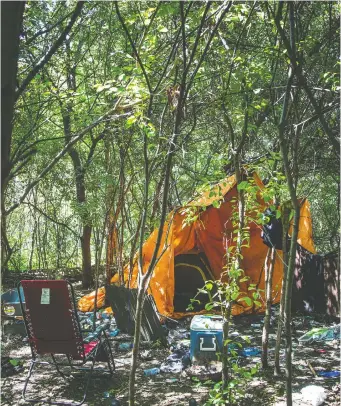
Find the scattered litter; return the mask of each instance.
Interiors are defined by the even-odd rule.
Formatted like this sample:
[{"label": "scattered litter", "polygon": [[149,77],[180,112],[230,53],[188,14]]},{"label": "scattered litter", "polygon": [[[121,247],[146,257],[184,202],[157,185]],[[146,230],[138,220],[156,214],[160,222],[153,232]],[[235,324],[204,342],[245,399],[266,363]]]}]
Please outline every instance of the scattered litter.
[{"label": "scattered litter", "polygon": [[119,401],[116,399],[115,399],[113,395],[108,392],[104,392],[103,397],[105,400],[105,404],[109,406],[119,406],[121,405]]},{"label": "scattered litter", "polygon": [[169,378],[171,379],[167,379],[166,378],[165,383],[175,383],[179,381],[179,379],[175,378]]},{"label": "scattered litter", "polygon": [[175,343],[170,347],[171,351],[174,351],[178,349],[189,349],[190,347],[190,340],[188,339],[183,339],[181,340],[180,340]]},{"label": "scattered litter", "polygon": [[315,377],[317,376],[316,372],[308,360],[307,359],[306,363],[313,375]]},{"label": "scattered litter", "polygon": [[152,368],[144,370],[144,375],[149,376],[154,376],[159,374],[160,372],[160,368]]},{"label": "scattered litter", "polygon": [[189,406],[197,406],[197,401],[193,398],[192,397],[189,401]]},{"label": "scattered litter", "polygon": [[160,367],[160,371],[163,373],[181,373],[183,369],[183,366],[181,360],[179,361],[174,361],[174,362],[166,360]]},{"label": "scattered litter", "polygon": [[125,343],[120,343],[118,347],[119,350],[122,351],[128,351],[133,348],[133,343],[129,342]]},{"label": "scattered litter", "polygon": [[140,359],[145,361],[152,360],[153,358],[153,352],[150,350],[145,350],[140,353]]},{"label": "scattered litter", "polygon": [[[96,314],[96,320],[95,324],[96,328],[93,332],[94,312],[84,312],[78,311],[78,316],[80,323],[82,331],[85,333],[90,332],[86,338],[86,342],[96,337],[97,333],[103,330],[108,330],[108,335],[111,336],[113,331],[117,330],[115,318],[114,318],[112,313],[109,313],[106,309],[103,311],[98,311]],[[115,336],[120,332],[117,331],[114,336]],[[107,315],[104,317],[103,315]]]},{"label": "scattered litter", "polygon": [[301,394],[303,395],[304,400],[309,401],[310,401],[312,406],[318,406],[322,405],[325,400],[326,400],[327,396],[325,389],[322,387],[314,385],[309,385],[301,390]]},{"label": "scattered litter", "polygon": [[341,376],[340,371],[321,371],[317,372],[317,375],[321,377],[330,378],[337,378]]},{"label": "scattered litter", "polygon": [[315,349],[315,352],[323,354],[327,352],[326,350],[322,349]]},{"label": "scattered litter", "polygon": [[180,346],[178,347],[172,348],[172,352],[161,365],[160,369],[162,373],[180,373],[184,369],[191,365],[190,351],[186,348]]},{"label": "scattered litter", "polygon": [[113,312],[111,307],[108,307],[104,309],[103,312],[103,317],[105,317],[109,316],[109,317],[113,315]]},{"label": "scattered litter", "polygon": [[251,324],[251,327],[254,328],[261,328],[261,324]]},{"label": "scattered litter", "polygon": [[184,369],[191,365],[191,363],[190,352],[189,352],[183,356],[182,360],[182,364]]},{"label": "scattered litter", "polygon": [[189,339],[190,335],[189,331],[185,329],[181,328],[177,328],[173,330],[170,330],[168,336],[167,340],[170,344],[176,341],[183,339]]},{"label": "scattered litter", "polygon": [[314,342],[323,341],[331,341],[340,339],[340,331],[341,325],[339,324],[340,325],[330,327],[314,328],[299,338],[300,345],[304,343],[307,344]]},{"label": "scattered litter", "polygon": [[109,336],[112,337],[116,337],[120,332],[120,330],[116,328],[116,329],[109,332]]},{"label": "scattered litter", "polygon": [[257,356],[261,354],[261,350],[255,347],[248,347],[241,350],[240,355],[241,355],[245,357]]}]

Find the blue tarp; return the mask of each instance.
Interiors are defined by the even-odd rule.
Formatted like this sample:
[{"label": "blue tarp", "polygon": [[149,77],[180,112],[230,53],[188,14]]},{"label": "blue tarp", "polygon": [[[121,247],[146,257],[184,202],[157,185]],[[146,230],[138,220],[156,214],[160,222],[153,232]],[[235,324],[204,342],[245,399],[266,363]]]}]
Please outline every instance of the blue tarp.
[{"label": "blue tarp", "polygon": [[[1,300],[2,304],[15,303],[20,303],[18,291],[17,289],[11,289],[1,295]],[[25,299],[23,289],[21,285],[20,288],[20,295],[23,302],[25,302]]]}]

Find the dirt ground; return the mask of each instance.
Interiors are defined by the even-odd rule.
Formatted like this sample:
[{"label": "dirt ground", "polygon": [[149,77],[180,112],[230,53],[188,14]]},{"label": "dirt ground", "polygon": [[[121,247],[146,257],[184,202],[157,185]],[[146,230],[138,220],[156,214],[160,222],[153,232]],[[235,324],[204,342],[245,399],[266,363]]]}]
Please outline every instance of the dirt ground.
[{"label": "dirt ground", "polygon": [[[308,406],[313,404],[303,399],[300,393],[301,389],[308,385],[322,386],[327,391],[327,398],[324,405],[335,406],[340,404],[340,389],[339,378],[333,379],[315,377],[307,365],[307,360],[316,372],[324,370],[340,370],[340,346],[338,341],[321,342],[304,346],[299,345],[298,338],[319,322],[328,325],[326,321],[316,315],[309,318],[297,315],[294,318],[293,343],[293,378],[294,404],[298,406]],[[136,404],[148,406],[173,406],[188,405],[190,397],[196,399],[198,405],[204,405],[207,400],[209,390],[213,385],[198,384],[188,377],[185,372],[173,374],[159,374],[152,377],[145,376],[143,371],[148,368],[159,367],[169,354],[170,350],[153,345],[148,348],[152,355],[150,360],[140,360],[137,372],[136,391]],[[91,381],[85,406],[110,405],[116,397],[121,406],[127,405],[128,386],[131,352],[118,351],[118,343],[131,341],[131,337],[119,335],[110,339],[116,366],[115,374],[111,377],[96,373]],[[269,351],[270,367],[267,371],[260,370],[245,389],[245,395],[238,405],[274,405],[285,406],[285,381],[284,376],[276,378],[273,373],[273,352],[275,341],[276,322],[270,329]],[[24,368],[21,372],[6,378],[1,378],[1,406],[29,404],[21,400],[21,394],[28,369],[30,357],[30,347],[21,336],[7,335],[2,338],[2,357],[6,356],[23,361]],[[37,369],[27,395],[73,400],[79,400],[83,392],[84,374],[65,381],[58,375],[52,367],[45,366]],[[259,322],[259,316],[239,316],[234,319],[233,330],[242,335],[247,335],[252,342],[246,346],[261,347],[261,328],[250,325]],[[260,357],[241,358],[241,365],[260,366]],[[190,320],[182,320],[182,327],[188,329]],[[284,374],[284,350],[281,350],[281,359]],[[145,351],[146,347],[140,350]]]}]

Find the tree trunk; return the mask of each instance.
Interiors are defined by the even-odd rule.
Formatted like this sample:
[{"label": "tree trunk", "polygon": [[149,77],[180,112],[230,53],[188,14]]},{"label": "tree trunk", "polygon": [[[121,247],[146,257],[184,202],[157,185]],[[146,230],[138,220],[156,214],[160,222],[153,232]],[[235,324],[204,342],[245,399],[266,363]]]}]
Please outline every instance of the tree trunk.
[{"label": "tree trunk", "polygon": [[134,406],[135,402],[134,396],[135,392],[135,377],[137,366],[137,362],[139,349],[140,339],[140,332],[141,328],[142,314],[143,307],[145,295],[144,289],[140,287],[138,290],[136,308],[135,328],[134,335],[133,348],[131,362],[131,367],[129,379],[129,406]]},{"label": "tree trunk", "polygon": [[[91,269],[91,238],[92,226],[88,223],[87,214],[87,210],[85,210],[86,214],[81,216],[82,226],[81,248],[82,254],[82,287],[85,289],[89,289],[93,283],[93,279]],[[68,151],[73,163],[75,175],[76,191],[77,202],[81,205],[86,205],[85,175],[80,158],[78,151],[73,148]],[[63,116],[64,124],[64,128],[70,120],[70,116],[64,117]],[[66,136],[66,141],[68,138]]]},{"label": "tree trunk", "polygon": [[[78,204],[82,207],[84,211],[81,215],[82,229],[81,245],[82,259],[82,287],[85,289],[89,289],[93,283],[93,279],[91,269],[91,238],[92,226],[89,222],[88,217],[88,212],[86,206],[85,170],[83,167],[80,156],[76,148],[72,147],[68,152],[73,164],[75,176],[76,196]],[[69,143],[72,137],[71,124],[71,118],[73,107],[71,101],[67,101],[64,107],[61,102],[65,140],[65,144]],[[76,83],[75,69],[71,67],[71,53],[68,40],[66,43],[67,59],[66,67],[67,83],[68,90],[75,92],[77,90]]]},{"label": "tree trunk", "polygon": [[269,248],[267,256],[265,262],[265,287],[266,303],[264,322],[262,338],[262,359],[261,357],[262,364],[262,368],[265,369],[268,367],[268,342],[270,323],[271,315],[272,293],[272,280],[275,260],[276,254],[276,250],[273,246],[273,248]]},{"label": "tree trunk", "polygon": [[11,151],[14,109],[17,72],[19,48],[20,34],[22,24],[25,2],[19,1],[9,1],[5,2],[1,2],[1,54],[2,58],[1,63],[1,161],[1,212],[2,216],[1,227],[1,265],[3,271],[5,269],[12,253],[12,251],[8,243],[7,234],[5,210],[5,194],[7,186],[8,178],[11,168],[10,157]]},{"label": "tree trunk", "polygon": [[287,267],[286,278],[284,314],[285,320],[286,346],[286,394],[287,406],[292,406],[292,350],[291,327],[291,305],[292,285],[295,265],[298,230],[300,214],[300,206],[297,199],[297,193],[296,188],[298,176],[297,169],[297,158],[298,140],[296,140],[296,148],[293,148],[292,165],[293,171],[291,169],[285,135],[285,127],[287,124],[287,116],[288,106],[290,98],[291,86],[296,65],[296,61],[295,22],[294,3],[288,2],[289,14],[289,19],[291,54],[291,63],[283,105],[281,120],[279,127],[279,132],[280,148],[286,175],[288,188],[290,194],[291,204],[294,211],[294,221],[291,238],[290,250]]},{"label": "tree trunk", "polygon": [[290,247],[289,260],[287,272],[286,283],[285,314],[284,312],[285,320],[286,351],[286,388],[287,406],[292,406],[292,339],[291,335],[292,331],[291,326],[292,322],[291,317],[291,305],[292,287],[295,265],[297,242],[298,233],[298,229],[300,214],[300,207],[296,204],[294,217],[294,221]]},{"label": "tree trunk", "polygon": [[277,331],[275,351],[275,363],[274,376],[278,376],[281,374],[280,367],[280,352],[282,332],[284,323],[284,311],[285,307],[286,287],[285,281],[287,270],[288,259],[287,246],[287,236],[290,210],[284,206],[282,210],[282,227],[283,231],[282,240],[282,251],[283,271],[283,275],[281,291],[280,309],[279,314]]},{"label": "tree trunk", "polygon": [[[222,352],[222,388],[224,391],[227,387],[229,380],[229,374],[228,353],[228,345],[223,345]],[[229,327],[231,315],[231,305],[226,311],[223,318],[223,343],[227,340],[228,340],[229,334]]]},{"label": "tree trunk", "polygon": [[35,245],[36,225],[36,224],[34,224],[32,233],[31,248],[29,260],[28,264],[28,268],[31,272],[32,268],[33,257],[34,253]]},{"label": "tree trunk", "polygon": [[91,269],[91,237],[92,227],[88,225],[83,225],[83,233],[81,238],[82,260],[82,284],[83,288],[88,289],[93,283],[93,277]]},{"label": "tree trunk", "polygon": [[1,65],[1,96],[2,100],[1,109],[1,178],[2,188],[6,189],[6,180],[8,177],[10,169],[10,156],[13,125],[13,118],[15,99],[15,95],[19,47],[19,37],[21,29],[25,2],[19,1],[9,1],[7,2],[1,2],[1,54],[2,58]]}]

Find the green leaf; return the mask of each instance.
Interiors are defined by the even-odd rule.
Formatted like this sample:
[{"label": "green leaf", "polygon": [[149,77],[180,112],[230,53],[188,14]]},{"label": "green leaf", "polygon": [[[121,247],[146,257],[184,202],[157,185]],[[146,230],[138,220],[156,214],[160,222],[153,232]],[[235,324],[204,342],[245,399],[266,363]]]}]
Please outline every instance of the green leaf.
[{"label": "green leaf", "polygon": [[237,187],[239,191],[240,190],[244,190],[248,187],[248,183],[247,181],[243,181],[239,183]]},{"label": "green leaf", "polygon": [[251,306],[252,305],[252,301],[251,298],[250,298],[247,296],[244,297],[239,299],[238,302],[245,301],[248,306]]},{"label": "green leaf", "polygon": [[213,283],[211,282],[207,282],[206,284],[206,288],[209,292],[210,291],[213,289]]},{"label": "green leaf", "polygon": [[220,202],[217,200],[216,200],[212,202],[212,206],[215,208],[219,208],[220,206]]},{"label": "green leaf", "polygon": [[126,128],[128,128],[132,126],[137,120],[138,119],[134,116],[130,116],[126,121]]},{"label": "green leaf", "polygon": [[18,366],[19,365],[19,361],[16,359],[10,359],[9,363],[10,362],[13,366]]}]

